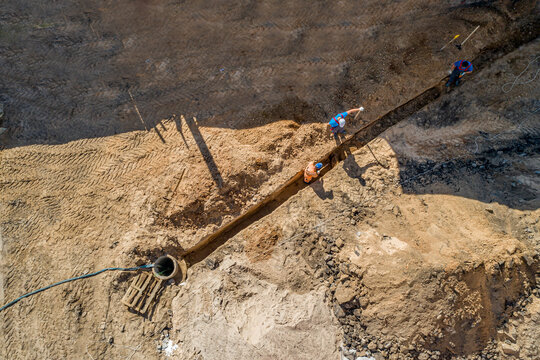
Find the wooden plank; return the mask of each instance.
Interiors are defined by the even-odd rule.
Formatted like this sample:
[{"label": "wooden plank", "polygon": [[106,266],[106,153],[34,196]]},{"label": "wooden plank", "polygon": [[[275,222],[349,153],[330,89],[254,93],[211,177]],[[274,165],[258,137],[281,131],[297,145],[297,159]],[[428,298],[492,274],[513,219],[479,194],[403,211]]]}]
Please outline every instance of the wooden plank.
[{"label": "wooden plank", "polygon": [[151,304],[154,300],[157,293],[159,289],[161,284],[161,280],[155,279],[155,282],[154,282],[152,291],[148,297],[147,296],[146,302],[141,312],[145,314]]},{"label": "wooden plank", "polygon": [[154,301],[162,283],[162,281],[156,278],[150,273],[144,273],[140,274],[134,278],[121,301],[127,306],[137,312],[144,314],[149,308]]}]

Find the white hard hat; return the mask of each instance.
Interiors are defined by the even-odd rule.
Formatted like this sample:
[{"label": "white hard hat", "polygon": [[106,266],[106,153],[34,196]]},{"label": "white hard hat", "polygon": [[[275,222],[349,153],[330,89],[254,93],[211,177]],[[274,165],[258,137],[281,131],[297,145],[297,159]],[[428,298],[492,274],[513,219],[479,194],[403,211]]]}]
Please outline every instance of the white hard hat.
[{"label": "white hard hat", "polygon": [[342,129],[345,125],[345,119],[341,118],[339,120],[339,125]]}]

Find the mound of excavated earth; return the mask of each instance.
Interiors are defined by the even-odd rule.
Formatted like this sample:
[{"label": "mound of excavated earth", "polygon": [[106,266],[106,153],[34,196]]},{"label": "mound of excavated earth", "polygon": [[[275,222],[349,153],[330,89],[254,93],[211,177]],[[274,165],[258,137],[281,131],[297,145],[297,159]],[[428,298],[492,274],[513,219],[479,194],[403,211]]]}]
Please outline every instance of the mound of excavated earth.
[{"label": "mound of excavated earth", "polygon": [[[446,358],[452,355],[502,357],[510,355],[531,359],[540,355],[534,339],[538,336],[537,296],[540,202],[540,187],[537,170],[540,165],[540,128],[535,110],[539,106],[537,85],[520,85],[506,93],[501,89],[533,59],[540,49],[539,41],[499,60],[460,87],[384,133],[369,144],[382,167],[366,148],[353,152],[320,180],[291,198],[270,215],[252,224],[206,260],[190,269],[190,279],[172,302],[172,324],[182,357],[221,358],[335,358],[339,343],[344,357],[371,356],[378,358]],[[502,325],[516,317],[522,332],[510,334]]]}]

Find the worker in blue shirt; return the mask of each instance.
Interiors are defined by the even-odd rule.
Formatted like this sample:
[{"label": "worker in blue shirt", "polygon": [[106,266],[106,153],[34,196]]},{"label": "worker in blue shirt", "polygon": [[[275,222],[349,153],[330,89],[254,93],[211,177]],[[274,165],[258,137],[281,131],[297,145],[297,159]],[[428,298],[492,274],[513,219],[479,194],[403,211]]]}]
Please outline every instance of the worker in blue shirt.
[{"label": "worker in blue shirt", "polygon": [[351,109],[345,112],[336,115],[332,118],[328,124],[328,126],[333,135],[336,136],[340,133],[345,133],[345,131],[344,127],[346,122],[345,123],[345,118],[349,115],[355,113],[359,111],[363,111],[363,107],[356,109]]},{"label": "worker in blue shirt", "polygon": [[464,60],[458,60],[460,61],[456,61],[453,65],[451,74],[449,79],[447,83],[446,82],[446,87],[448,87],[455,83],[456,87],[460,84],[460,80],[462,76],[466,73],[471,73],[473,70],[473,66],[471,62]]}]

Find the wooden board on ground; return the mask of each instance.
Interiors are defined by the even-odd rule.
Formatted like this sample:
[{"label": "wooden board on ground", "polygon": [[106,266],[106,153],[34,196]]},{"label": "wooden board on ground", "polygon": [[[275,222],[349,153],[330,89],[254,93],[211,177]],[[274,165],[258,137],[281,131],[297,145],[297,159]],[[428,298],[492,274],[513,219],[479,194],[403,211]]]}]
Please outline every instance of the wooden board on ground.
[{"label": "wooden board on ground", "polygon": [[145,314],[154,300],[161,286],[162,281],[156,278],[150,272],[142,272],[134,278],[130,286],[121,301],[127,306],[140,313]]}]

